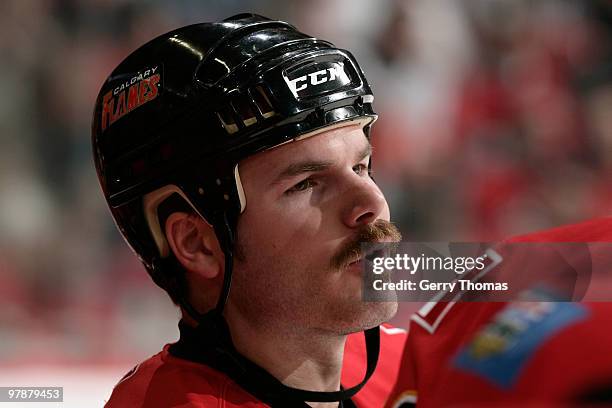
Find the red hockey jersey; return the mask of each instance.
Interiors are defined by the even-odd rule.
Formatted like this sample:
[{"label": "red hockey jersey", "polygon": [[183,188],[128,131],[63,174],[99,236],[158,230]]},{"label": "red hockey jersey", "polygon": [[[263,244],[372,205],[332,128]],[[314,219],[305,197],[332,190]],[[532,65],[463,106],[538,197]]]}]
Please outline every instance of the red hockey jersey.
[{"label": "red hockey jersey", "polygon": [[[171,407],[192,408],[227,408],[242,407],[251,408],[268,407],[238,385],[226,375],[203,364],[176,357],[169,352],[170,345],[166,345],[162,351],[133,368],[115,387],[105,408],[143,407],[148,408],[167,408]],[[391,390],[399,369],[400,357],[405,344],[406,334],[404,330],[394,328],[381,325],[381,348],[379,360],[376,370],[364,387],[352,399],[356,406],[370,408],[382,407]],[[348,388],[356,384],[363,378],[366,364],[365,341],[361,333],[348,336],[343,363],[342,384]]]},{"label": "red hockey jersey", "polygon": [[[386,405],[387,408],[403,408],[412,406],[418,402],[418,407],[471,406],[523,406],[528,402],[534,406],[556,406],[560,403],[581,404],[612,403],[612,302],[526,302],[516,301],[493,303],[429,303],[413,316],[397,383]],[[608,272],[603,276],[612,275],[612,247],[608,243],[612,242],[612,216],[579,224],[514,238],[509,242],[587,242],[594,270]],[[605,292],[611,298],[612,285],[604,282],[594,289]]]}]

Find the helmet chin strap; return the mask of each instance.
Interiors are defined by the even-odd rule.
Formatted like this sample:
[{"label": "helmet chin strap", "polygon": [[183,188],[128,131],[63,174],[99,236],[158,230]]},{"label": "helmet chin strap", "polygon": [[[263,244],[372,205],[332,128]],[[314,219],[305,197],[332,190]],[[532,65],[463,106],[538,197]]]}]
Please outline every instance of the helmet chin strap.
[{"label": "helmet chin strap", "polygon": [[351,388],[328,392],[305,390],[285,385],[265,370],[238,352],[233,344],[229,328],[222,314],[229,295],[233,265],[234,234],[227,213],[223,213],[223,230],[220,242],[225,255],[225,265],[224,278],[218,301],[215,308],[204,314],[194,309],[186,298],[182,298],[181,305],[185,310],[199,325],[195,328],[191,328],[181,322],[181,340],[171,349],[176,355],[204,363],[226,374],[246,390],[264,402],[284,407],[307,406],[304,401],[317,402],[336,402],[349,399],[355,395],[366,383],[374,372],[377,364],[380,350],[380,330],[378,326],[364,331],[367,356],[367,369],[361,382]]},{"label": "helmet chin strap", "polygon": [[230,290],[233,270],[233,252],[235,244],[234,232],[231,226],[227,212],[223,212],[223,236],[221,242],[222,249],[225,255],[225,265],[223,282],[217,303],[214,310],[221,316],[228,299]]}]

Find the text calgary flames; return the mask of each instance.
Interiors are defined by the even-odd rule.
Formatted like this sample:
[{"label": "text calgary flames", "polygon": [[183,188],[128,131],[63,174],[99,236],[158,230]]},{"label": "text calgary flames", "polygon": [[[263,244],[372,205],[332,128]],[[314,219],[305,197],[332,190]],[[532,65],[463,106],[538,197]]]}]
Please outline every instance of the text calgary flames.
[{"label": "text calgary flames", "polygon": [[158,85],[160,81],[160,75],[157,71],[159,67],[155,67],[136,74],[129,80],[125,81],[106,93],[103,97],[103,105],[101,115],[101,129],[104,130],[126,114],[148,102],[156,98],[158,94]]}]

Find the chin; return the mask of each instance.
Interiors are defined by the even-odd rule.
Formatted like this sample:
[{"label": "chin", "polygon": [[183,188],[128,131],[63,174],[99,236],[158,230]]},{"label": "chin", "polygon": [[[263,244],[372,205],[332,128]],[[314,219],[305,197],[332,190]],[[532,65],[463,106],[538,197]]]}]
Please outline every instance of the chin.
[{"label": "chin", "polygon": [[398,305],[397,301],[387,301],[383,302],[365,302],[361,303],[362,309],[354,315],[352,319],[340,322],[336,328],[339,334],[345,335],[369,329],[378,326],[394,317],[398,309]]}]

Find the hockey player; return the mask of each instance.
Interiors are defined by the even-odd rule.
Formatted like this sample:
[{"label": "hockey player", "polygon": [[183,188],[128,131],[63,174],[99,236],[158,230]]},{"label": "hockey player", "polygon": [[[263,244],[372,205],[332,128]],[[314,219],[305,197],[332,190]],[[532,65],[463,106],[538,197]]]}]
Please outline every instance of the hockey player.
[{"label": "hockey player", "polygon": [[[300,32],[287,23],[245,13],[217,23],[194,24],[165,34],[135,50],[112,72],[101,88],[95,108],[92,135],[95,164],[104,194],[119,229],[155,281],[181,309],[180,340],[134,368],[116,386],[106,407],[227,407],[382,406],[396,373],[403,333],[378,326],[395,314],[397,302],[366,303],[361,300],[362,242],[398,241],[401,235],[391,223],[387,201],[370,176],[370,129],[376,117],[372,107],[373,95],[360,68],[351,53]],[[346,336],[364,331],[366,340],[353,339],[343,360]]]}]

